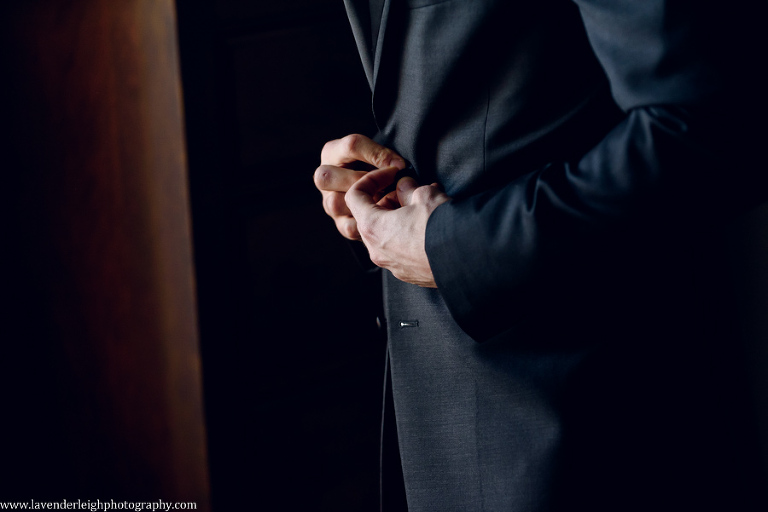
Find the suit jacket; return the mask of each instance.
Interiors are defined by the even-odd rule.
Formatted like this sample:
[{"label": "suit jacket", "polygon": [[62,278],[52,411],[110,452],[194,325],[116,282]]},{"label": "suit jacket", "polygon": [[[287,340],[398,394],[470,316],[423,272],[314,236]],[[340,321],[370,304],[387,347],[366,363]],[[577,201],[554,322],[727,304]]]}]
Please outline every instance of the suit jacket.
[{"label": "suit jacket", "polygon": [[724,221],[765,195],[765,173],[756,156],[765,134],[751,122],[766,114],[758,63],[763,63],[765,2],[740,0],[726,4],[705,1],[667,0],[384,0],[383,5],[360,0],[345,0],[372,95],[378,140],[411,161],[423,183],[439,182],[452,200],[434,210],[427,227],[426,251],[439,289],[422,289],[385,275],[385,299],[394,404],[409,509],[442,511],[637,510],[761,510],[753,423],[742,376],[739,339],[727,304],[719,237]]}]

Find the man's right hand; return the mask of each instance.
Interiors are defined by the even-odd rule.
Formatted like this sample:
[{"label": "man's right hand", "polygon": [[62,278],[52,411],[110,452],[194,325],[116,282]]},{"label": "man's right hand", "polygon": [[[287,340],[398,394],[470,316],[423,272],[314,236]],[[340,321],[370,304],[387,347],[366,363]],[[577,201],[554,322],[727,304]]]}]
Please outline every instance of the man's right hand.
[{"label": "man's right hand", "polygon": [[404,159],[392,150],[381,145],[362,135],[353,134],[342,138],[326,143],[321,152],[321,164],[314,173],[314,181],[316,186],[322,193],[324,210],[334,221],[339,232],[346,238],[353,240],[361,240],[356,222],[345,202],[345,195],[349,188],[367,172],[353,169],[355,164],[364,163],[376,168],[395,167],[399,169],[405,168],[406,164]]}]

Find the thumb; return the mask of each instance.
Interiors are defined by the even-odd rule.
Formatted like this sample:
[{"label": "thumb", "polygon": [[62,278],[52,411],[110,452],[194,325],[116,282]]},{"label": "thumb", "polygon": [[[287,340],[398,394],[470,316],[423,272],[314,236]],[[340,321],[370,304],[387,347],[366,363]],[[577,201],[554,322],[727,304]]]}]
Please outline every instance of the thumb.
[{"label": "thumb", "polygon": [[398,200],[402,206],[411,205],[413,193],[418,187],[416,180],[408,176],[407,176],[400,179],[397,184],[397,192]]},{"label": "thumb", "polygon": [[350,187],[345,196],[345,201],[353,216],[357,217],[357,212],[366,207],[375,206],[374,196],[380,191],[384,189],[393,181],[398,170],[395,166],[371,171],[362,176],[359,180]]}]

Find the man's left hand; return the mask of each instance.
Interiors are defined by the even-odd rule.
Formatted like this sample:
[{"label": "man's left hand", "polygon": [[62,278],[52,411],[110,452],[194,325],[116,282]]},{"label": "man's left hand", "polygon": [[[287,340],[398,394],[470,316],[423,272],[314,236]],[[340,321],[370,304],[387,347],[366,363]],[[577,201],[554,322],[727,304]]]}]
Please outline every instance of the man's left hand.
[{"label": "man's left hand", "polygon": [[374,197],[392,183],[399,168],[389,167],[369,172],[355,183],[347,192],[345,198],[348,207],[357,222],[357,226],[362,239],[368,249],[372,262],[378,266],[390,270],[395,277],[405,282],[425,287],[437,288],[430,266],[425,249],[425,240],[427,220],[436,207],[450,199],[436,184],[425,186],[418,186],[415,180],[409,177],[401,178],[397,185],[397,200],[375,201]]}]

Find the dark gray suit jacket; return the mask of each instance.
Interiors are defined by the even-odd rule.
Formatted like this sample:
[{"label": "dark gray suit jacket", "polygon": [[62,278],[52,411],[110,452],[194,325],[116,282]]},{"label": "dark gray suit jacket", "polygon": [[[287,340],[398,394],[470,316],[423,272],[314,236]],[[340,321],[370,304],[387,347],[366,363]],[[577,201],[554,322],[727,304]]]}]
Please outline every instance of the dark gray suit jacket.
[{"label": "dark gray suit jacket", "polygon": [[765,1],[621,0],[384,0],[380,15],[366,0],[345,0],[371,90],[379,140],[411,161],[423,183],[439,182],[454,200],[437,208],[428,223],[426,248],[439,290],[421,289],[385,275],[385,298],[395,410],[408,503],[411,510],[503,511],[759,510],[754,435],[741,374],[739,344],[725,298],[717,233],[724,219],[765,196],[765,170],[756,157],[766,131],[755,131],[752,119],[766,119],[759,68],[764,68]]}]

